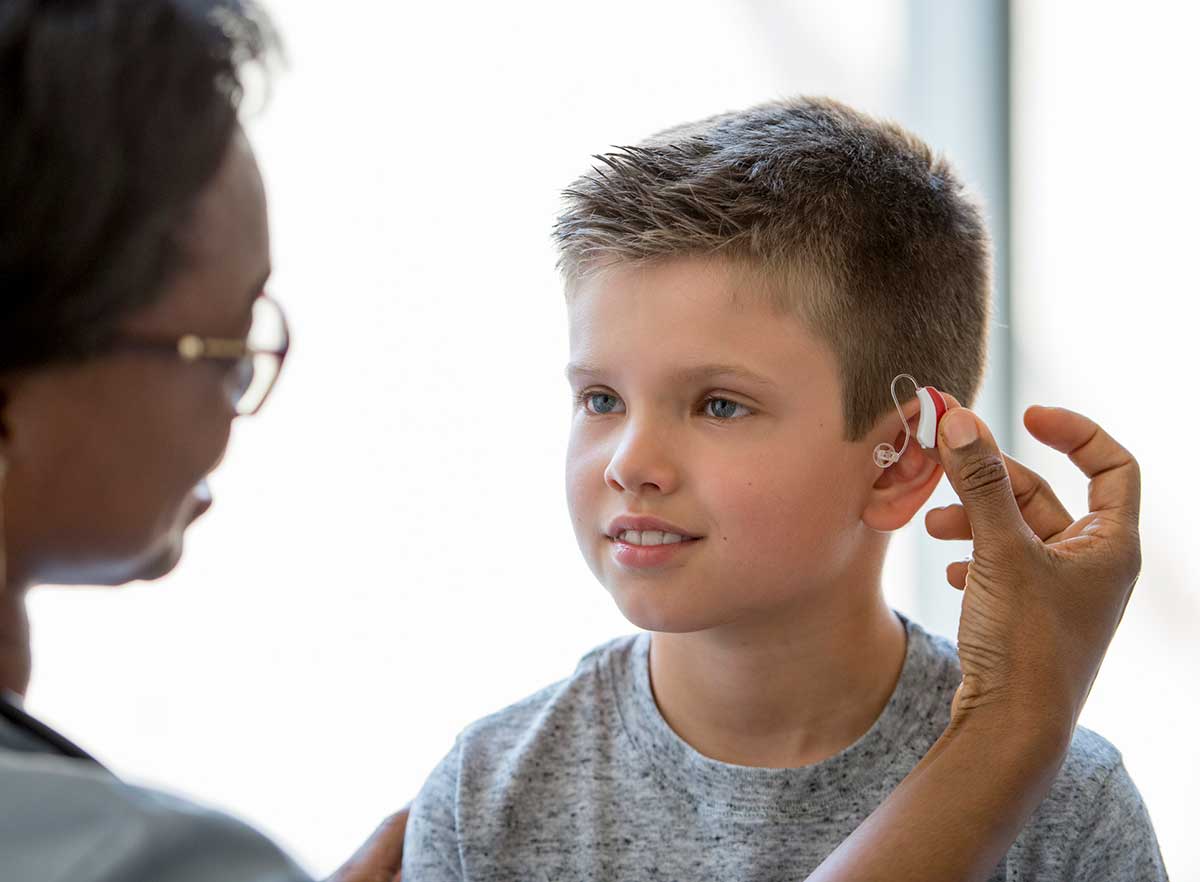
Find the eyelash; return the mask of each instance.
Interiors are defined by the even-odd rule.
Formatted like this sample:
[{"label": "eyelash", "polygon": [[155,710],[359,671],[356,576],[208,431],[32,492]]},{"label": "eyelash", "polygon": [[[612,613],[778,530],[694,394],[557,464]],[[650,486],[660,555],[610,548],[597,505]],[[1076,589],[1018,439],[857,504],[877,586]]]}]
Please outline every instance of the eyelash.
[{"label": "eyelash", "polygon": [[[730,398],[714,395],[708,395],[700,403],[702,412],[706,409],[709,403],[715,401],[726,402],[746,409],[747,413],[741,416],[729,417],[719,417],[706,413],[704,415],[720,422],[729,423],[744,419],[755,413],[750,407]],[[613,414],[602,414],[591,411],[587,406],[591,398],[600,395],[605,395],[620,400],[618,396],[611,393],[585,390],[575,396],[575,404],[577,409],[581,407],[588,416],[608,416]]]}]

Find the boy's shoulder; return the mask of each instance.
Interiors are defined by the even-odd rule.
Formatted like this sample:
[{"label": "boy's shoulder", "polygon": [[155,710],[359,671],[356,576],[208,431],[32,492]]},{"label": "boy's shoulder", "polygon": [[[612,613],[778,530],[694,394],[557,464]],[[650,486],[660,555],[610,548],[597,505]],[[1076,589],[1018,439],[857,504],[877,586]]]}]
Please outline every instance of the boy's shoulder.
[{"label": "boy's shoulder", "polygon": [[[1055,787],[1068,782],[1074,782],[1085,789],[1096,789],[1117,770],[1122,767],[1122,755],[1116,747],[1098,733],[1081,726],[1077,726]],[[956,687],[961,680],[961,666],[956,645],[944,636],[926,631],[914,621],[909,624],[909,639],[919,641],[915,656],[923,658],[921,664],[927,668],[929,680]],[[935,720],[935,725],[948,725],[950,708],[947,702],[943,710],[945,719]]]},{"label": "boy's shoulder", "polygon": [[1119,750],[1105,738],[1094,731],[1078,725],[1074,732],[1068,754],[1060,771],[1060,777],[1095,790],[1102,789],[1107,780],[1123,767],[1123,757]]},{"label": "boy's shoulder", "polygon": [[[458,747],[461,755],[501,757],[513,750],[527,752],[537,747],[565,747],[576,736],[594,739],[599,732],[622,726],[614,679],[628,677],[648,647],[648,633],[623,635],[595,647],[583,655],[572,674],[468,725],[460,734]],[[913,687],[946,700],[934,702],[929,718],[921,722],[930,745],[949,724],[950,698],[961,679],[961,668],[955,643],[903,616],[911,645],[906,662],[916,668]],[[1113,775],[1124,771],[1121,753],[1106,738],[1084,727],[1077,727],[1050,796],[1071,800],[1098,795]]]},{"label": "boy's shoulder", "polygon": [[1121,752],[1101,734],[1077,725],[1067,755],[1049,791],[1010,851],[1010,858],[1019,864],[1036,861],[1037,869],[1052,867],[1066,878],[1163,880],[1167,877],[1153,825],[1141,794],[1124,764]]},{"label": "boy's shoulder", "polygon": [[[637,839],[648,829],[630,821],[632,808],[642,806],[650,817],[678,820],[700,841],[732,818],[778,817],[793,825],[815,804],[822,809],[815,817],[843,819],[851,826],[834,831],[811,828],[796,848],[808,842],[831,847],[851,832],[855,814],[884,799],[944,731],[961,672],[955,643],[905,619],[909,642],[902,678],[885,714],[863,741],[865,747],[798,770],[772,770],[769,782],[756,770],[720,765],[687,749],[657,713],[648,677],[648,633],[612,639],[584,655],[571,675],[467,726],[417,798],[410,826],[415,843],[424,842],[440,860],[491,860],[503,852],[516,861],[547,849],[547,829],[575,842],[590,828],[620,829],[658,859],[651,839]],[[1154,832],[1144,806],[1116,748],[1098,734],[1080,726],[1049,793],[1008,854],[1000,878],[1166,879]],[[823,781],[829,784],[821,797],[795,798]],[[838,785],[847,775],[858,778],[852,789]]]},{"label": "boy's shoulder", "polygon": [[[1153,826],[1139,791],[1126,768],[1121,752],[1108,740],[1091,729],[1077,725],[1064,761],[1049,791],[1008,854],[1009,866],[1019,870],[1016,878],[1084,878],[1165,880],[1166,876]],[[914,622],[908,632],[922,642],[919,651],[925,653],[933,679],[957,685],[962,676],[956,645],[945,637],[925,631]],[[949,703],[933,727],[943,727],[949,720]]]},{"label": "boy's shoulder", "polygon": [[549,749],[564,748],[578,736],[593,738],[599,732],[619,724],[619,714],[613,703],[612,666],[627,664],[648,635],[642,633],[622,636],[606,642],[590,650],[581,658],[572,674],[468,725],[459,736],[457,749],[463,759],[488,757],[502,758],[514,751],[528,753],[541,747]]}]

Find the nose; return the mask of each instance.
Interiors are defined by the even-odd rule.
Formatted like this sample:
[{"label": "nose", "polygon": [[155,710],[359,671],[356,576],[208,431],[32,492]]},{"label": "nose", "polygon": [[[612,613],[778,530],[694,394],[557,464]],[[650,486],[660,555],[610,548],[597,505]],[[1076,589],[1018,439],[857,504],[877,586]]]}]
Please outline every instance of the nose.
[{"label": "nose", "polygon": [[605,483],[615,491],[639,494],[654,491],[663,494],[673,493],[678,487],[680,475],[678,463],[678,450],[671,442],[671,438],[660,429],[629,420],[604,473]]}]

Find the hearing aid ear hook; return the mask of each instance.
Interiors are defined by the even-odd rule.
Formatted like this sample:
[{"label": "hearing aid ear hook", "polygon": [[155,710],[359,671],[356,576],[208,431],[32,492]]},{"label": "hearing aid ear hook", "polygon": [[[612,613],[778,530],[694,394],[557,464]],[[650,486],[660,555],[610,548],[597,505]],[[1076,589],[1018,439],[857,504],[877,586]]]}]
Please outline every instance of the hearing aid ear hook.
[{"label": "hearing aid ear hook", "polygon": [[886,468],[900,460],[907,447],[911,433],[896,392],[896,382],[905,377],[914,383],[920,405],[920,416],[916,436],[918,443],[922,448],[931,449],[936,448],[936,436],[938,423],[948,409],[946,400],[938,390],[931,386],[921,387],[911,375],[901,373],[891,382],[891,393],[905,430],[905,440],[899,453],[888,443],[881,443],[874,449],[874,463],[881,468]]}]

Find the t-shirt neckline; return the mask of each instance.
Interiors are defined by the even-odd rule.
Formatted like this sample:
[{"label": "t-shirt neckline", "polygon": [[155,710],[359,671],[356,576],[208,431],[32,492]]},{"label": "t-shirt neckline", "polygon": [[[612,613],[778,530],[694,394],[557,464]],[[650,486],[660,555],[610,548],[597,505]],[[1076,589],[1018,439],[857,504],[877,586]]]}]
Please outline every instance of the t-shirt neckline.
[{"label": "t-shirt neckline", "polygon": [[[828,813],[830,804],[863,787],[878,786],[891,766],[905,751],[900,748],[922,737],[935,703],[944,698],[942,689],[934,688],[934,673],[927,662],[930,657],[929,636],[918,624],[896,611],[906,630],[906,651],[898,681],[883,711],[865,734],[841,752],[817,763],[797,768],[767,768],[732,765],[702,755],[680,737],[663,718],[651,691],[649,668],[650,633],[636,634],[625,652],[608,655],[609,679],[625,732],[662,783],[680,793],[699,808],[759,815]],[[932,743],[918,746],[922,755]]]}]

